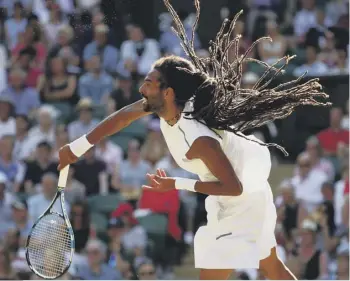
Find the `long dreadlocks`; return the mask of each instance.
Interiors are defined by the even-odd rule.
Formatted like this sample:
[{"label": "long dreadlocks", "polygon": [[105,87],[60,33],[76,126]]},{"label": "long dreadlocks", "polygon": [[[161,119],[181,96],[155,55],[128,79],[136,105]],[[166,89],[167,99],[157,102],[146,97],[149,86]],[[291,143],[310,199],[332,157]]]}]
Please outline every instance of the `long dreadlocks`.
[{"label": "long dreadlocks", "polygon": [[[164,58],[156,62],[154,67],[160,71],[163,77],[165,85],[173,88],[177,97],[177,101],[181,106],[190,99],[193,103],[193,111],[185,113],[186,118],[195,119],[214,130],[226,130],[234,133],[241,137],[246,137],[238,132],[259,127],[273,120],[288,117],[299,105],[330,106],[329,102],[318,101],[329,97],[323,92],[317,78],[299,84],[305,74],[294,80],[279,85],[271,89],[267,87],[279,74],[283,73],[285,67],[294,56],[284,56],[272,65],[247,57],[257,44],[264,40],[272,40],[268,37],[263,37],[255,41],[243,55],[239,55],[239,48],[240,34],[231,41],[231,36],[237,20],[243,11],[239,12],[231,21],[225,19],[214,41],[210,41],[209,58],[198,58],[194,49],[194,33],[198,24],[200,13],[200,5],[199,0],[194,0],[196,11],[196,19],[192,28],[192,37],[190,41],[187,37],[185,29],[178,15],[168,0],[163,0],[174,21],[173,30],[180,39],[182,47],[192,63],[186,60],[175,57]],[[265,67],[265,71],[252,89],[241,89],[242,71],[242,65],[248,62],[255,62]],[[284,154],[289,155],[284,149],[276,144],[258,143],[279,148]],[[233,47],[235,55],[234,61],[229,61],[229,51]],[[178,83],[184,84],[180,90]],[[184,87],[187,87],[187,91],[183,91]],[[277,67],[281,62],[283,66]]]}]

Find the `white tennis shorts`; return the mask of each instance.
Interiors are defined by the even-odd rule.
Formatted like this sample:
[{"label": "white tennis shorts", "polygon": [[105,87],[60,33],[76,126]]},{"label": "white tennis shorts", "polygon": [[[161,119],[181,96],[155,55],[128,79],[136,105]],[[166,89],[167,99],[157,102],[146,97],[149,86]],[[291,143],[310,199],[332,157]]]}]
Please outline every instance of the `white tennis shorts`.
[{"label": "white tennis shorts", "polygon": [[[268,188],[245,195],[239,200],[233,201],[236,204],[219,204],[216,196],[209,196],[206,200],[206,209],[208,213],[208,224],[199,228],[194,239],[194,245],[195,267],[206,269],[238,269],[259,268],[259,261],[268,257],[272,248],[276,246],[276,242],[274,233],[277,216],[272,193],[269,185]],[[229,213],[228,217],[221,214]]]}]

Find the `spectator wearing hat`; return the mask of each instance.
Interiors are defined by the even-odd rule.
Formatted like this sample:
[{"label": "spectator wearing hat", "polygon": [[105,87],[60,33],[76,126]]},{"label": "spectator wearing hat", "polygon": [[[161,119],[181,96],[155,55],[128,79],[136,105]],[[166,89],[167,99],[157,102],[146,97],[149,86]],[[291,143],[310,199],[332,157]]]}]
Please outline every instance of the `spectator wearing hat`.
[{"label": "spectator wearing hat", "polygon": [[95,27],[94,32],[94,40],[85,47],[83,53],[83,57],[84,63],[91,59],[94,56],[100,56],[102,64],[102,68],[108,73],[112,75],[116,74],[116,69],[118,61],[118,50],[107,42],[108,40],[109,27],[104,24],[100,24]]},{"label": "spectator wearing hat", "polygon": [[100,56],[95,55],[89,59],[86,63],[88,72],[81,76],[79,80],[79,94],[81,98],[90,98],[94,104],[98,105],[101,104],[106,104],[108,96],[113,89],[114,85],[114,79],[102,69],[101,60]]},{"label": "spectator wearing hat", "polygon": [[87,133],[91,130],[97,125],[99,121],[93,118],[93,103],[91,99],[87,98],[82,98],[78,103],[76,107],[76,109],[78,112],[79,116],[77,120],[72,122],[68,126],[68,132],[70,140],[72,141],[83,135]]},{"label": "spectator wearing hat", "polygon": [[34,63],[34,59],[36,58],[36,49],[31,46],[28,47],[23,49],[19,52],[19,55],[17,59],[14,63],[15,66],[17,66],[26,71],[27,75],[26,77],[25,84],[27,87],[36,88],[37,86],[38,80],[39,78],[42,74],[43,73],[41,69],[36,67]]},{"label": "spectator wearing hat", "polygon": [[0,138],[4,135],[15,135],[16,131],[15,119],[16,118],[12,117],[12,113],[14,106],[12,99],[8,97],[0,95]]},{"label": "spectator wearing hat", "polygon": [[107,248],[105,244],[99,240],[93,239],[95,240],[90,240],[87,244],[86,248],[87,256],[88,261],[86,265],[78,266],[75,278],[76,277],[85,280],[120,280],[122,279],[119,271],[114,268],[109,267],[104,261],[107,253]]},{"label": "spectator wearing hat", "polygon": [[9,85],[0,95],[12,100],[15,110],[16,114],[24,114],[30,116],[32,116],[40,105],[40,102],[38,93],[35,89],[27,87],[25,84],[25,82],[27,75],[25,71],[19,68],[11,68],[9,76]]},{"label": "spectator wearing hat", "polygon": [[26,167],[26,172],[24,178],[24,191],[30,194],[35,192],[34,187],[40,183],[42,178],[44,174],[48,173],[52,173],[57,174],[57,163],[52,160],[52,147],[49,142],[43,141],[38,144],[36,151],[35,160],[27,162]]}]

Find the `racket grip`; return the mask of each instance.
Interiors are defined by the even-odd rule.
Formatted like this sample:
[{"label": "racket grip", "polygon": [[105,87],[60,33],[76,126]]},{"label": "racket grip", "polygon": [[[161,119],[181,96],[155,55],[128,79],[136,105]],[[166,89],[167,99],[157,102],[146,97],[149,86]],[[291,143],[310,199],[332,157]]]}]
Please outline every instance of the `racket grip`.
[{"label": "racket grip", "polygon": [[68,176],[69,169],[69,165],[68,165],[60,171],[58,182],[58,187],[61,187],[62,188],[66,187],[67,180]]}]

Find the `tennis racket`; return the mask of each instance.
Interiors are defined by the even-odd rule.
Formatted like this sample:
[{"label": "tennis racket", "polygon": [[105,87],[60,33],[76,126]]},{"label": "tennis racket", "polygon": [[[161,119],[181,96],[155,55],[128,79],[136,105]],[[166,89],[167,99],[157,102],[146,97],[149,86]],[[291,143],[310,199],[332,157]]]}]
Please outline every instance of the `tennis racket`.
[{"label": "tennis racket", "polygon": [[[64,193],[64,189],[66,185],[69,168],[68,166],[61,170],[59,175],[57,192],[49,207],[47,209],[38,219],[33,226],[26,242],[26,260],[31,270],[40,277],[46,279],[55,279],[63,275],[68,270],[73,258],[75,243],[73,231],[68,217],[65,208]],[[63,213],[59,213],[53,210],[53,206],[57,200],[60,200],[60,205]]]}]

